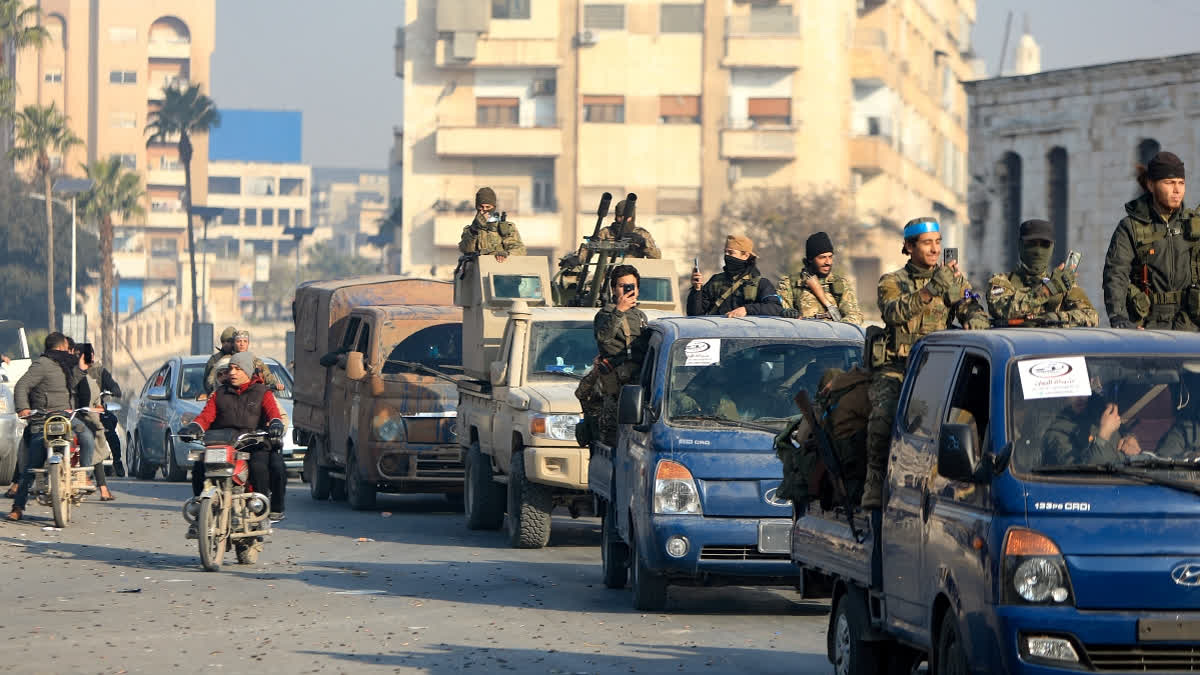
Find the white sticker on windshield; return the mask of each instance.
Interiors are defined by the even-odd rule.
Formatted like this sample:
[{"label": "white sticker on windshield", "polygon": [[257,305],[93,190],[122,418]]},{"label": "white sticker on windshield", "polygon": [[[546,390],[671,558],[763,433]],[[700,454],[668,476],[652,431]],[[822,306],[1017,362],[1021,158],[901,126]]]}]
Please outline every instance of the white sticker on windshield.
[{"label": "white sticker on windshield", "polygon": [[1085,358],[1081,356],[1071,356],[1022,361],[1018,365],[1024,399],[1029,400],[1065,397],[1088,396],[1092,394]]},{"label": "white sticker on windshield", "polygon": [[720,364],[720,339],[696,339],[689,342],[684,348],[686,358],[684,366],[707,366]]}]

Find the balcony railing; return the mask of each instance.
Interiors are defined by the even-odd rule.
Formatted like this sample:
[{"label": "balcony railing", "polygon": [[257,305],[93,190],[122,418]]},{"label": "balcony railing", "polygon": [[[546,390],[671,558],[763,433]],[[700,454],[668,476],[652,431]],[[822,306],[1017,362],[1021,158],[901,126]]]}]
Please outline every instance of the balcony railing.
[{"label": "balcony railing", "polygon": [[185,39],[175,40],[153,39],[148,43],[148,57],[153,58],[189,59],[191,54],[191,47],[190,42]]}]

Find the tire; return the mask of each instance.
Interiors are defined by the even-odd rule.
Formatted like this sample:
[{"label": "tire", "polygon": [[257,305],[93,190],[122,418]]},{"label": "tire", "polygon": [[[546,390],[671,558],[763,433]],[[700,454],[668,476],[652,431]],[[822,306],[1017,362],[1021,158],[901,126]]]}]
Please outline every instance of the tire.
[{"label": "tire", "polygon": [[629,546],[620,540],[615,524],[615,507],[610,503],[606,503],[602,517],[601,536],[603,582],[606,588],[613,589],[622,589],[627,585],[629,570]]},{"label": "tire", "polygon": [[0,457],[0,486],[5,486],[10,484],[15,471],[20,451],[19,443],[13,446],[12,451],[7,455]]},{"label": "tire", "polygon": [[67,483],[67,469],[64,464],[60,463],[52,466],[48,471],[48,477],[52,512],[55,526],[59,528],[65,528],[69,521],[71,504],[69,490]]},{"label": "tire", "polygon": [[543,548],[549,542],[551,523],[551,511],[553,507],[552,494],[548,487],[527,481],[525,473],[525,465],[523,452],[517,451],[512,456],[511,469],[507,490],[507,516],[506,527],[511,548]]},{"label": "tire", "polygon": [[153,480],[157,471],[157,467],[145,461],[140,435],[135,437],[133,450],[135,467],[132,472],[139,480]]},{"label": "tire", "polygon": [[219,503],[214,503],[212,497],[202,497],[200,501],[197,528],[197,536],[201,561],[203,567],[206,571],[215,572],[220,570],[228,541],[225,532],[219,532],[219,527],[221,507]]},{"label": "tire", "polygon": [[255,540],[250,543],[236,544],[235,549],[238,563],[245,565],[252,565],[257,563],[262,546],[261,542]]},{"label": "tire", "polygon": [[345,501],[347,498],[347,489],[345,480],[331,477],[330,480],[330,498],[334,501]]},{"label": "tire", "polygon": [[668,594],[668,584],[665,578],[649,571],[636,543],[636,537],[631,533],[631,537],[634,541],[630,545],[631,567],[631,583],[633,594],[633,606],[640,611],[660,612],[665,608]]},{"label": "tire", "polygon": [[309,478],[309,484],[310,496],[317,501],[326,501],[330,498],[331,478],[327,469],[317,465],[317,454],[311,447],[305,458],[305,472]]},{"label": "tire", "polygon": [[464,508],[467,528],[473,530],[496,530],[503,524],[505,509],[505,486],[494,481],[489,458],[481,452],[478,441],[474,441],[469,449],[465,464],[464,499]]},{"label": "tire", "polygon": [[376,508],[377,498],[377,488],[375,483],[360,478],[356,449],[351,446],[348,453],[346,471],[346,498],[349,505],[353,510],[369,510]]},{"label": "tire", "polygon": [[163,470],[164,476],[169,482],[182,482],[188,479],[188,468],[179,466],[175,456],[175,451],[173,439],[168,435],[164,442],[164,447],[166,448],[167,462]]},{"label": "tire", "polygon": [[935,660],[930,665],[930,675],[964,675],[969,672],[968,663],[960,632],[953,612],[948,610],[942,620],[938,635]]},{"label": "tire", "polygon": [[864,638],[869,628],[868,610],[863,595],[857,592],[848,592],[840,597],[831,617],[829,635],[829,659],[837,675],[874,675],[887,672],[886,660],[879,643],[865,641]]}]

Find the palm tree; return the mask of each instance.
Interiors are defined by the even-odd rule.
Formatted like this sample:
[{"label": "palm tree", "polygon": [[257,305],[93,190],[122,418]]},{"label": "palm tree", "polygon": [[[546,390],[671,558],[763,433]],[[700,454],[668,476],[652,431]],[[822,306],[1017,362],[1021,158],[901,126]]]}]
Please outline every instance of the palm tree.
[{"label": "palm tree", "polygon": [[145,211],[140,202],[145,193],[141,188],[139,176],[133,172],[124,170],[118,157],[96,160],[90,165],[82,165],[87,177],[94,181],[92,188],[81,196],[80,209],[85,218],[100,223],[99,238],[101,277],[101,363],[111,366],[115,332],[113,305],[113,213],[119,214],[123,222],[127,222],[131,217],[144,215]]},{"label": "palm tree", "polygon": [[[16,52],[27,47],[40,47],[50,34],[39,22],[42,13],[38,5],[23,6],[22,0],[0,0],[0,118],[10,118],[15,115],[14,107],[16,86],[12,71]],[[5,131],[6,138],[10,133],[6,126]]]},{"label": "palm tree", "polygon": [[44,188],[45,210],[47,229],[47,261],[48,327],[50,331],[56,330],[56,321],[54,283],[54,232],[52,212],[52,179],[53,169],[50,158],[51,152],[64,158],[68,150],[83,143],[69,128],[67,117],[52,103],[48,106],[29,105],[16,115],[16,141],[9,153],[10,158],[19,161],[34,161],[35,175],[42,180]]},{"label": "palm tree", "polygon": [[198,297],[192,205],[192,180],[190,164],[193,154],[192,135],[206,133],[213,127],[220,126],[220,116],[213,100],[201,93],[199,84],[192,84],[185,90],[175,83],[164,90],[164,98],[160,108],[151,112],[146,131],[150,134],[147,144],[175,142],[185,171],[184,207],[187,215],[187,234],[191,280],[192,314],[193,326],[198,322]]}]

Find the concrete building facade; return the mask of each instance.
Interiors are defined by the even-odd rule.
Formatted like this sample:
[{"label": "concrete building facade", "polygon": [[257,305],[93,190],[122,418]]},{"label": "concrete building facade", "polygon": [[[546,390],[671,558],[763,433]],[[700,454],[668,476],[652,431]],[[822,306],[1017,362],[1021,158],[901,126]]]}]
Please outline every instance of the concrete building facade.
[{"label": "concrete building facade", "polygon": [[780,2],[634,0],[626,3],[577,0],[414,0],[406,5],[406,24],[396,32],[396,71],[404,86],[404,124],[390,156],[404,194],[404,224],[400,236],[399,272],[446,276],[453,270],[461,228],[470,221],[475,188],[490,184],[533,254],[561,255],[592,231],[599,195],[638,193],[638,223],[652,230],[667,256],[684,262],[698,253],[710,267],[718,263],[720,241],[705,241],[703,224],[714,222],[726,200],[749,188],[832,189],[845,193],[860,227],[840,265],[873,297],[878,274],[899,262],[895,226],[914,216],[936,215],[953,225],[965,219],[966,98],[959,81],[968,77],[969,33],[974,20],[974,0],[803,0]]},{"label": "concrete building facade", "polygon": [[966,252],[970,272],[979,280],[1017,265],[1016,229],[1021,221],[1039,217],[1053,222],[1056,230],[1056,256],[1062,259],[1071,248],[1083,253],[1078,277],[1095,304],[1102,307],[1101,278],[1104,257],[1114,229],[1125,213],[1123,205],[1141,193],[1135,182],[1135,165],[1146,162],[1161,149],[1171,150],[1189,164],[1200,161],[1200,54],[1116,63],[966,83],[970,98],[970,224]]},{"label": "concrete building facade", "polygon": [[341,255],[358,256],[374,259],[380,256],[382,250],[371,242],[379,230],[379,221],[387,217],[390,210],[390,184],[395,177],[392,173],[351,169],[315,169],[314,174],[315,185],[312,200],[313,223],[320,231],[316,239],[330,240],[335,250]]}]

